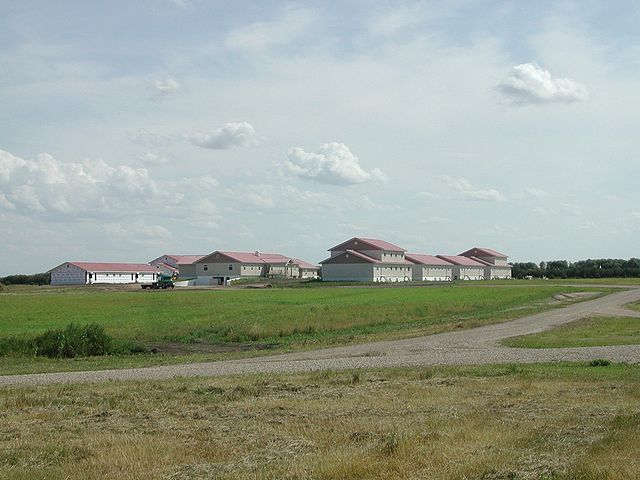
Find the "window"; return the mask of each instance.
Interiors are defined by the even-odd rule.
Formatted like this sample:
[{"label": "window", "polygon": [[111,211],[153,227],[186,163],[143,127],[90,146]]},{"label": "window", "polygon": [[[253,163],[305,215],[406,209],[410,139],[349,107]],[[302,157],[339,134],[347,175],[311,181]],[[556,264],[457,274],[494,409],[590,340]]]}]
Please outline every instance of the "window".
[{"label": "window", "polygon": [[233,269],[233,264],[229,264],[228,269],[230,271],[234,270]]},{"label": "window", "polygon": [[206,263],[204,266],[203,264],[203,269],[204,271],[208,271],[208,266]]}]

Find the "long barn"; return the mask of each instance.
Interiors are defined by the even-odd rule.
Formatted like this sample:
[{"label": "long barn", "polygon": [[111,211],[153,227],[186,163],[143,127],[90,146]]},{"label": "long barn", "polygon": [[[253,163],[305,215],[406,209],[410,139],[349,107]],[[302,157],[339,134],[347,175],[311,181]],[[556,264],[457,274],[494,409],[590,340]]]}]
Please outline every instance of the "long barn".
[{"label": "long barn", "polygon": [[74,285],[97,284],[124,284],[147,283],[154,282],[157,277],[158,269],[154,266],[147,264],[123,263],[88,262],[66,262],[48,271],[51,275],[51,285]]}]

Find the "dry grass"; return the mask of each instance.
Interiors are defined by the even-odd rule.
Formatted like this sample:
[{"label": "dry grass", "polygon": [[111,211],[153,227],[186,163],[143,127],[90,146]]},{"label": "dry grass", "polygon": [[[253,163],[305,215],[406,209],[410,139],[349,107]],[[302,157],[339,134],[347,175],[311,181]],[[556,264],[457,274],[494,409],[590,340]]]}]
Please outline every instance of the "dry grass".
[{"label": "dry grass", "polygon": [[187,479],[210,478],[233,479],[332,479],[433,478],[438,479],[583,478],[640,479],[640,367],[636,366],[504,366],[494,367],[389,370],[236,377],[209,379],[179,379],[163,382],[116,383],[87,386],[10,387],[0,390],[0,479],[114,479]]}]

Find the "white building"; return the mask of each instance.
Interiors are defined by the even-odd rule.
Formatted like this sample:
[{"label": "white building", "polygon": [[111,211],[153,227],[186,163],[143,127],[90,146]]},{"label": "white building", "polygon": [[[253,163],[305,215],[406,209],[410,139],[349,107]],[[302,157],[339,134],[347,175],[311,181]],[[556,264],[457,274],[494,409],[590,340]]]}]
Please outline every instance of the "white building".
[{"label": "white building", "polygon": [[453,280],[483,280],[485,277],[485,269],[486,263],[479,260],[470,258],[465,256],[451,256],[437,255],[437,257],[453,264]]},{"label": "white building", "polygon": [[154,282],[157,277],[157,271],[156,267],[146,264],[118,263],[84,262],[65,262],[49,271],[51,278],[51,285],[72,285],[95,284],[124,284],[147,283]]},{"label": "white building", "polygon": [[260,277],[307,278],[318,277],[318,267],[298,259],[275,253],[216,251],[197,260],[194,264],[196,281],[196,285],[224,285],[236,279],[247,277]]},{"label": "white building", "polygon": [[504,254],[488,248],[475,247],[460,254],[461,256],[465,256],[481,262],[485,264],[485,270],[484,279],[510,279],[512,266],[508,262],[508,256]]},{"label": "white building", "polygon": [[405,250],[398,246],[382,240],[367,238],[355,237],[329,249],[331,256],[327,259],[320,262],[322,266],[322,281],[358,281],[381,282],[401,282],[412,281],[412,263],[405,259]]},{"label": "white building", "polygon": [[453,278],[453,271],[454,265],[447,261],[432,255],[408,253],[406,253],[404,258],[413,263],[412,270],[413,275],[412,278],[415,281],[451,281]]}]

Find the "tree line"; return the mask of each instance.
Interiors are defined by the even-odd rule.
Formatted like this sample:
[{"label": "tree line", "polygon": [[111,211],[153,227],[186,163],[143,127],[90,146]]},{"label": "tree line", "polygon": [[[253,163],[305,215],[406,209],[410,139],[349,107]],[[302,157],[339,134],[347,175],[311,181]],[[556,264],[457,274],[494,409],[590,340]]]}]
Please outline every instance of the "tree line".
[{"label": "tree line", "polygon": [[50,273],[38,273],[36,274],[29,274],[31,275],[21,274],[11,275],[4,277],[0,277],[0,284],[9,285],[46,285],[50,283]]},{"label": "tree line", "polygon": [[524,278],[528,276],[540,278],[597,278],[620,277],[640,277],[640,259],[636,258],[632,258],[628,260],[620,259],[591,259],[572,262],[564,260],[544,261],[539,264],[531,262],[513,263],[512,274],[512,278]]}]

